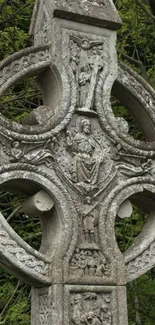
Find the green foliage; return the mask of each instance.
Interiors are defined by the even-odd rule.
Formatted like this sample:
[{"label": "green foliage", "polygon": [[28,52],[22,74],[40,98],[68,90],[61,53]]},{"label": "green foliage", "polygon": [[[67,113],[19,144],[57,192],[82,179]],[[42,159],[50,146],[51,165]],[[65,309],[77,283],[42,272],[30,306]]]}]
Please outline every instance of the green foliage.
[{"label": "green foliage", "polygon": [[9,89],[1,99],[0,106],[0,110],[3,115],[10,119],[20,123],[24,117],[28,115],[32,110],[41,105],[42,105],[42,97],[40,92],[36,85],[35,78],[29,78],[17,84],[13,87]]},{"label": "green foliage", "polygon": [[131,136],[136,140],[145,140],[144,135],[142,130],[138,124],[138,123],[130,113],[118,100],[114,98],[114,95],[111,100],[113,112],[116,117],[121,117],[125,119],[128,123],[129,131],[130,136]]},{"label": "green foliage", "polygon": [[[19,324],[24,325],[30,325],[30,286],[27,285],[18,281],[12,276],[7,275],[4,270],[0,269],[0,324],[7,325],[15,325]],[[13,229],[30,245],[35,249],[39,249],[41,241],[41,230],[40,219],[36,218],[31,219],[23,213],[22,208],[22,203],[24,198],[20,196],[16,193],[1,191],[0,194],[0,209],[3,213],[3,215],[10,224]]]},{"label": "green foliage", "polygon": [[[148,80],[152,86],[155,86],[155,23],[155,18],[152,16],[149,5],[149,2],[144,0],[136,1],[138,0],[117,0],[116,5],[122,19],[123,23],[122,27],[118,33],[118,42],[117,46],[119,55],[119,58],[124,60],[127,64],[132,66],[136,70],[144,76],[147,74]],[[134,59],[137,62],[133,62]]]},{"label": "green foliage", "polygon": [[[7,57],[7,56],[24,48],[32,45],[32,41],[29,36],[28,33],[34,2],[34,0],[0,0],[0,60],[2,60]],[[33,109],[42,104],[42,97],[39,90],[36,85],[35,78],[31,78],[26,80],[22,81],[14,86],[15,87],[9,89],[2,98],[0,104],[0,110],[3,115],[12,120],[19,122]]]},{"label": "green foliage", "polygon": [[131,217],[129,218],[127,218],[118,222],[116,222],[116,227],[115,232],[118,244],[119,247],[122,252],[126,251],[133,243],[136,237],[138,236],[142,229],[146,221],[147,217],[144,213],[137,208],[138,207],[133,206],[133,212]]},{"label": "green foliage", "polygon": [[0,325],[18,325],[16,324],[29,325],[30,323],[30,287],[24,284],[19,281],[17,281],[11,276],[2,273],[1,277],[0,286],[0,303]]},{"label": "green foliage", "polygon": [[12,53],[21,49],[24,47],[29,46],[31,42],[28,35],[29,24],[34,2],[33,0],[0,0],[0,30],[1,28],[0,37],[0,46],[1,50],[0,57],[1,61],[5,57]]},{"label": "green foliage", "polygon": [[130,317],[129,325],[135,325],[136,313],[138,311],[140,315],[141,323],[141,325],[153,325],[155,322],[155,311],[154,307],[155,299],[155,281],[153,277],[152,279],[152,275],[151,272],[147,272],[149,273],[145,275],[132,283],[128,285],[128,310]]}]

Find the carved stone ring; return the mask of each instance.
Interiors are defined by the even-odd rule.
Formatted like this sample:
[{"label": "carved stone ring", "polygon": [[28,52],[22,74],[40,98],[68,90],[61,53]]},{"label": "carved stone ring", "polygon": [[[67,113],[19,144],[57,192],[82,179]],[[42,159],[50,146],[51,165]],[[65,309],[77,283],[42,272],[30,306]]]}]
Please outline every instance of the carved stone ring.
[{"label": "carved stone ring", "polygon": [[[36,76],[43,94],[44,105],[31,112],[21,125],[12,121],[0,114],[0,184],[1,188],[10,188],[24,194],[26,198],[22,208],[29,217],[39,216],[42,224],[42,244],[39,252],[33,249],[17,235],[4,218],[0,213],[0,264],[10,273],[32,285],[32,325],[49,324],[69,325],[85,323],[101,325],[106,318],[106,325],[127,325],[126,284],[149,270],[155,265],[154,205],[155,181],[154,175],[155,135],[155,92],[143,79],[127,66],[121,63],[117,69],[116,46],[116,30],[122,25],[112,0],[108,0],[101,11],[100,1],[76,1],[70,2],[58,0],[36,1],[30,31],[34,39],[34,46],[14,54],[0,63],[0,96],[2,97],[8,88],[26,77]],[[147,222],[134,244],[123,255],[119,250],[115,236],[115,219],[129,217],[132,213],[132,204],[138,206],[149,215]],[[111,94],[115,96],[135,117],[143,131],[146,141],[135,140],[129,135],[127,121],[115,117],[110,103]],[[89,72],[89,78],[84,78],[85,82],[79,83],[80,74]],[[101,62],[105,69],[99,69],[96,62]],[[82,126],[81,121],[88,121],[87,125]]]}]

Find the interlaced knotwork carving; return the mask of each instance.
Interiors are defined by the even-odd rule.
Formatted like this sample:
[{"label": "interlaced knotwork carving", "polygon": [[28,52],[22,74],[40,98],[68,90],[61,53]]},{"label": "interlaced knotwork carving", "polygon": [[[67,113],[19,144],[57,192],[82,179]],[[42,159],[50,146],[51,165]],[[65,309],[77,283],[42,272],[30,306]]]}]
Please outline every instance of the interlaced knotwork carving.
[{"label": "interlaced knotwork carving", "polygon": [[[0,96],[4,92],[7,86],[6,82],[8,84],[10,79],[10,84],[16,80],[15,75],[17,75],[18,80],[23,74],[23,70],[26,75],[26,69],[27,71],[32,71],[34,65],[37,69],[43,67],[43,65],[48,66],[48,62],[50,61],[50,55],[48,50],[48,46],[41,46],[36,48],[34,47],[28,49],[20,52],[18,54],[14,54],[8,58],[3,61],[0,66],[0,85],[1,87],[0,92]],[[22,69],[24,68],[25,70]]]},{"label": "interlaced knotwork carving", "polygon": [[[34,275],[39,278],[43,276],[44,280],[42,281],[46,282],[48,282],[48,278],[49,264],[44,257],[36,251],[35,251],[24,242],[18,236],[17,234],[12,231],[10,227],[1,215],[0,234],[0,251],[2,258],[2,260],[8,259],[9,264],[11,269],[13,264],[14,268],[17,264],[23,274],[25,271],[28,275],[32,274],[36,274]],[[11,234],[8,233],[11,232]]]},{"label": "interlaced knotwork carving", "polygon": [[23,268],[24,267],[34,270],[37,273],[44,275],[46,275],[48,268],[44,262],[35,259],[34,256],[29,255],[23,248],[18,247],[16,242],[10,238],[6,231],[2,230],[2,227],[0,230],[0,248],[4,255],[6,251],[7,252],[12,260],[16,261],[16,263],[21,263]]},{"label": "interlaced knotwork carving", "polygon": [[49,325],[50,318],[49,320],[50,314],[49,316],[50,309],[52,305],[52,297],[47,294],[49,293],[43,293],[45,294],[40,294],[39,300],[39,304],[40,308],[39,307],[40,312],[40,316],[39,319],[40,325]]},{"label": "interlaced knotwork carving", "polygon": [[41,51],[41,50],[36,53],[31,53],[27,55],[24,55],[20,58],[15,60],[11,63],[5,67],[1,70],[0,75],[0,86],[1,86],[7,81],[13,77],[16,73],[20,72],[22,68],[26,68],[29,67],[30,64],[34,65],[41,62],[45,62],[50,59],[50,56],[48,50],[45,51]]},{"label": "interlaced knotwork carving", "polygon": [[53,298],[52,287],[48,288],[37,288],[33,289],[32,294],[32,299],[35,301],[37,301],[37,308],[32,316],[32,317],[34,324],[44,325],[48,325],[51,323],[52,319],[52,315],[51,311],[53,304]]},{"label": "interlaced knotwork carving", "polygon": [[145,273],[146,272],[153,267],[154,267],[155,261],[155,242],[153,242],[148,248],[148,249],[144,251],[141,255],[137,257],[128,263],[127,264],[127,268],[128,280],[130,280],[130,281],[137,277],[137,274],[141,275],[141,273]]}]

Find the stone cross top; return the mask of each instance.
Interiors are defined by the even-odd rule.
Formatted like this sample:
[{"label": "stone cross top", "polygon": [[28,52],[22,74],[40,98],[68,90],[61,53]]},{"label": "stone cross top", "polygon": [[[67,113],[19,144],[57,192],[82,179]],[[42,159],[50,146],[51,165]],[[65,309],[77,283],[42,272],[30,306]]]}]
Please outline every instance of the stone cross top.
[{"label": "stone cross top", "polygon": [[[122,25],[112,0],[40,0],[35,4],[30,31],[34,38],[34,46],[14,54],[0,63],[0,97],[11,86],[21,79],[36,75],[43,94],[44,104],[31,112],[20,124],[10,121],[0,114],[0,183],[2,188],[10,188],[26,194],[27,198],[22,207],[29,217],[40,216],[42,227],[42,244],[39,252],[27,245],[12,229],[1,214],[0,219],[0,263],[10,273],[32,285],[32,312],[31,325],[127,325],[126,283],[138,277],[155,265],[155,236],[154,232],[155,220],[155,202],[154,198],[155,188],[155,164],[154,160],[155,152],[155,93],[143,79],[126,66],[121,64],[118,70],[115,46],[116,38],[116,29]],[[116,216],[120,218],[129,217],[132,212],[132,204],[135,204],[146,212],[149,216],[144,229],[130,249],[123,256],[117,245],[114,229]],[[132,112],[142,128],[147,142],[136,141],[128,133],[128,125],[123,118],[115,118],[110,103],[111,92]]]}]

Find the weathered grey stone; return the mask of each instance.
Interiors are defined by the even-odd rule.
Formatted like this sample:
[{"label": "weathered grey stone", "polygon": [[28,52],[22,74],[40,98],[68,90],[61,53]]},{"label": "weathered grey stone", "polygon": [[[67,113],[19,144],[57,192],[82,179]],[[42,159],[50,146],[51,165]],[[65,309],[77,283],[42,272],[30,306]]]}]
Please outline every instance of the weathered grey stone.
[{"label": "weathered grey stone", "polygon": [[[23,206],[25,213],[31,216],[40,215],[42,227],[42,241],[39,253],[32,249],[14,231],[0,214],[0,263],[10,273],[32,285],[32,325],[48,325],[52,324],[63,325],[84,324],[105,325],[127,325],[126,283],[146,272],[155,265],[155,237],[153,229],[155,205],[154,201],[155,185],[155,144],[155,93],[145,81],[129,68],[121,64],[118,71],[116,52],[116,29],[122,24],[112,1],[84,1],[38,0],[35,5],[30,32],[34,37],[35,46],[12,55],[0,63],[0,97],[11,86],[19,80],[29,76],[37,75],[37,79],[43,94],[44,105],[31,112],[21,124],[10,121],[0,114],[0,186],[22,192],[27,198]],[[132,215],[132,204],[136,204],[150,215],[142,232],[128,251],[123,256],[118,247],[114,233],[116,216],[123,218]],[[127,122],[122,118],[115,118],[110,103],[111,92],[124,104],[129,108],[139,122],[149,142],[136,141],[130,136]]]},{"label": "weathered grey stone", "polygon": [[48,121],[52,116],[53,115],[51,111],[50,107],[48,107],[43,105],[38,107],[31,112],[25,117],[22,120],[22,124],[25,125],[34,125],[41,124],[49,122]]},{"label": "weathered grey stone", "polygon": [[49,211],[53,208],[54,204],[54,202],[50,195],[46,192],[42,190],[42,191],[39,192],[28,198],[24,201],[22,205],[23,207],[24,213],[31,217],[39,216]]},{"label": "weathered grey stone", "polygon": [[127,218],[129,218],[132,214],[133,210],[131,202],[129,200],[125,200],[120,206],[118,211],[117,213],[118,217],[122,219]]},{"label": "weathered grey stone", "polygon": [[38,13],[44,6],[49,9],[50,14],[56,17],[79,22],[87,24],[94,25],[116,30],[116,29],[120,28],[122,23],[120,18],[116,10],[112,0],[78,0],[74,1],[70,0],[46,0],[45,2],[37,0],[34,7],[34,11],[33,15],[30,29],[30,33],[34,33],[34,30],[38,22]]}]

